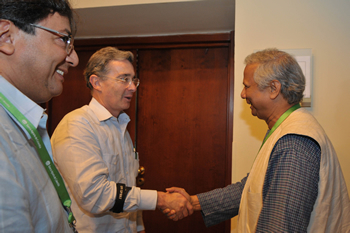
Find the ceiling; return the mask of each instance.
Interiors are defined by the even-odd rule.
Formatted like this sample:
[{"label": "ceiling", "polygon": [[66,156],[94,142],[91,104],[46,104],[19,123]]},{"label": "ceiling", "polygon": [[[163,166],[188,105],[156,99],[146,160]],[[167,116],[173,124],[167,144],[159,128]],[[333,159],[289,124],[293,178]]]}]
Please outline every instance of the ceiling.
[{"label": "ceiling", "polygon": [[147,0],[130,0],[126,1],[116,0],[93,0],[71,0],[72,4],[78,15],[78,31],[75,38],[123,37],[187,34],[216,33],[223,32],[228,32],[234,30],[235,6],[235,0]]}]

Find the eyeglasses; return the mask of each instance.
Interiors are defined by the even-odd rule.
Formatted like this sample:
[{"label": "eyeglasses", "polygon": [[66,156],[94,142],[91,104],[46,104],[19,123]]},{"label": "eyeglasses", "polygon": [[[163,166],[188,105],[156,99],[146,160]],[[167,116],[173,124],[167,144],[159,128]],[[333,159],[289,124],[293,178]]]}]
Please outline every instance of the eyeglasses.
[{"label": "eyeglasses", "polygon": [[[137,89],[138,85],[139,87],[140,81],[139,79],[134,77],[133,79],[131,76],[121,75],[123,76],[118,77],[110,78],[123,83],[129,87],[131,86],[131,83],[133,83]],[[107,78],[109,78],[108,76]]]},{"label": "eyeglasses", "polygon": [[31,26],[42,29],[55,34],[59,35],[60,37],[66,45],[66,50],[68,56],[74,48],[74,39],[70,33],[68,35],[46,27],[39,25],[34,24],[30,24]]}]

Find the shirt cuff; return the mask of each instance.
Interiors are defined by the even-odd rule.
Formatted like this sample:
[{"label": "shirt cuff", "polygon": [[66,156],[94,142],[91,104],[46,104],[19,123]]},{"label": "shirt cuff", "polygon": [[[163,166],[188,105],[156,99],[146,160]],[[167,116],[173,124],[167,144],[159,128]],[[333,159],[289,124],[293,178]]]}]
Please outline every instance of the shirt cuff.
[{"label": "shirt cuff", "polygon": [[155,210],[157,202],[157,191],[155,190],[141,190],[141,199],[139,207],[140,210]]}]

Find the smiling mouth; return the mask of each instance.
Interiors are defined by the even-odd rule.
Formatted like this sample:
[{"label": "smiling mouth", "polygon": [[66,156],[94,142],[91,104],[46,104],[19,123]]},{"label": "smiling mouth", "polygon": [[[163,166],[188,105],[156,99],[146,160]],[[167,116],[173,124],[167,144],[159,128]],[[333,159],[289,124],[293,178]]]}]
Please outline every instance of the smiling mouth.
[{"label": "smiling mouth", "polygon": [[64,74],[64,72],[60,70],[56,70],[57,73],[63,76]]}]

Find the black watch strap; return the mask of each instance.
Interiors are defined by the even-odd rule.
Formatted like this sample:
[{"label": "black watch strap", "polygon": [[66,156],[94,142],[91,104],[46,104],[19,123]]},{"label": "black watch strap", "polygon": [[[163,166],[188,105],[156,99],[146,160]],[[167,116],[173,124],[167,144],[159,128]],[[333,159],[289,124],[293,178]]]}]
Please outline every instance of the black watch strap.
[{"label": "black watch strap", "polygon": [[123,208],[126,197],[128,193],[131,189],[131,187],[126,187],[125,184],[118,183],[117,186],[117,193],[114,206],[109,210],[115,213],[119,213],[123,212]]}]

